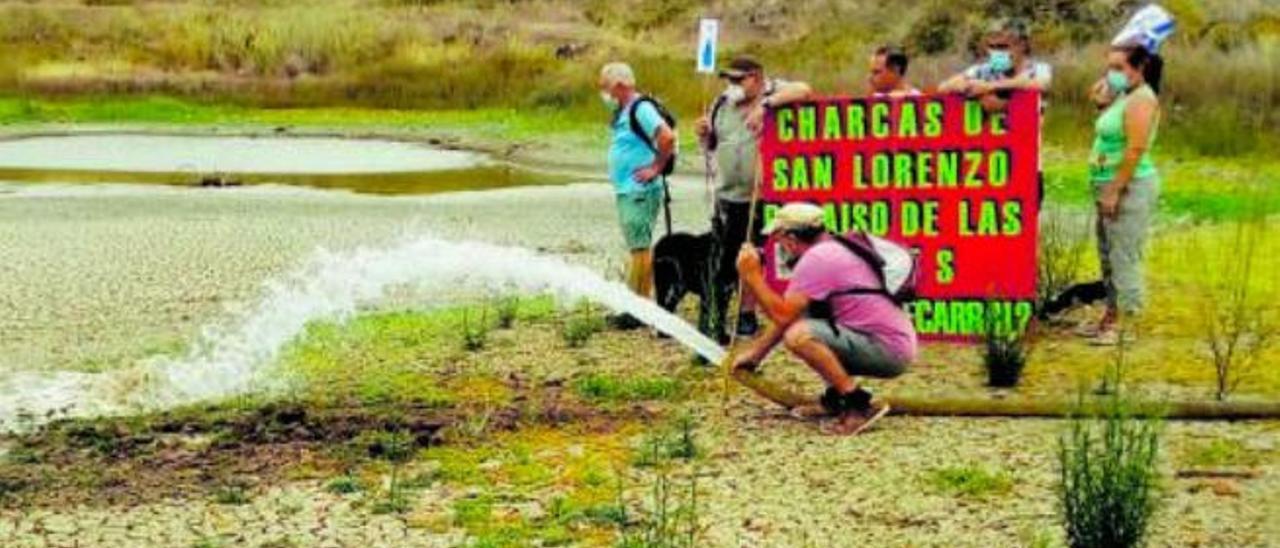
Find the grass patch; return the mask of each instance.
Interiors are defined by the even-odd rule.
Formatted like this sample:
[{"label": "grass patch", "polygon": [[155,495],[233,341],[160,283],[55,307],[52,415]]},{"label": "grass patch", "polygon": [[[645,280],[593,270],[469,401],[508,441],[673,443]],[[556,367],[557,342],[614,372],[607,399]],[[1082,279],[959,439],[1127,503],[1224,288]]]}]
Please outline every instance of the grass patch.
[{"label": "grass patch", "polygon": [[[499,546],[558,545],[576,541],[591,545],[608,544],[619,517],[617,479],[612,471],[624,465],[630,452],[623,433],[578,432],[568,429],[535,426],[511,432],[503,432],[474,442],[428,448],[420,453],[420,459],[428,463],[436,480],[456,488],[467,487],[471,494],[452,503],[453,525],[467,530],[473,545]],[[537,500],[547,500],[546,506],[538,506]],[[496,490],[501,485],[501,496]]]},{"label": "grass patch", "polygon": [[1261,452],[1250,450],[1242,442],[1232,439],[1219,438],[1193,445],[1183,450],[1180,461],[1183,465],[1202,468],[1210,468],[1228,466],[1258,466],[1268,461]]},{"label": "grass patch", "polygon": [[[298,398],[322,404],[345,404],[353,401],[364,405],[408,404],[420,407],[444,408],[480,397],[495,404],[504,403],[509,396],[504,387],[495,387],[480,376],[448,377],[440,374],[443,368],[459,359],[459,339],[464,316],[476,330],[477,308],[456,307],[423,312],[392,312],[361,315],[344,323],[318,322],[308,325],[306,331],[283,352],[281,368],[298,379]],[[556,304],[548,297],[524,297],[513,312],[519,321],[531,324],[553,317]],[[490,344],[495,337],[486,322],[481,344]]]},{"label": "grass patch", "polygon": [[348,475],[343,475],[332,479],[327,483],[325,489],[330,493],[343,495],[355,493],[361,491],[363,488],[358,478]]},{"label": "grass patch", "polygon": [[242,505],[246,504],[250,501],[250,497],[247,488],[242,485],[234,484],[228,484],[216,490],[213,495],[213,499],[215,503],[225,505]]},{"label": "grass patch", "polygon": [[573,388],[575,393],[588,401],[610,403],[661,400],[673,400],[683,395],[684,390],[680,382],[676,379],[665,377],[623,377],[600,374],[591,374],[574,381]]},{"label": "grass patch", "polygon": [[986,467],[970,465],[963,466],[950,466],[930,471],[925,475],[926,482],[935,490],[949,495],[978,498],[1007,494],[1012,489],[1013,481],[1009,474],[1002,470],[994,470]]},{"label": "grass patch", "polygon": [[647,433],[641,442],[633,458],[633,464],[638,467],[651,468],[656,467],[660,468],[673,461],[689,462],[703,454],[697,439],[698,420],[690,414],[682,414],[674,420]]}]

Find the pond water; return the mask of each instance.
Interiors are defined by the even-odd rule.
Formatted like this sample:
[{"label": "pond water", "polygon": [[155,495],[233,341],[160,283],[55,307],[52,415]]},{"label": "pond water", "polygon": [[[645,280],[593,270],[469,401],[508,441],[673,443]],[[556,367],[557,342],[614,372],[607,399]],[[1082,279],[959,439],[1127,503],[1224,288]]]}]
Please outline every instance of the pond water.
[{"label": "pond water", "polygon": [[463,169],[486,163],[485,157],[475,153],[433,148],[417,144],[393,141],[320,137],[220,137],[160,135],[97,134],[85,135],[34,137],[0,141],[0,168],[21,169],[76,170],[167,173],[171,172],[297,174],[389,173]]},{"label": "pond water", "polygon": [[203,181],[229,185],[270,183],[341,189],[378,194],[418,194],[564,182],[562,178],[495,161],[480,153],[445,149],[414,143],[386,140],[327,137],[276,137],[142,135],[128,134],[85,134],[79,135],[25,137],[0,140],[0,180],[28,182],[91,183],[99,182],[198,185]]}]

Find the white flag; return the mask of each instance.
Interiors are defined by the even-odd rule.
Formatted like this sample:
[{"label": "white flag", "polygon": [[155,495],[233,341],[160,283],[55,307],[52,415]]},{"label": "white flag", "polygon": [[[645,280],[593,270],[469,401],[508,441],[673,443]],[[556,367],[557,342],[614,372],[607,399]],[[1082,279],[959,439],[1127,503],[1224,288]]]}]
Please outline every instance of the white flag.
[{"label": "white flag", "polygon": [[698,73],[712,74],[716,73],[716,59],[719,23],[717,19],[704,18],[700,20],[698,44],[696,54]]}]

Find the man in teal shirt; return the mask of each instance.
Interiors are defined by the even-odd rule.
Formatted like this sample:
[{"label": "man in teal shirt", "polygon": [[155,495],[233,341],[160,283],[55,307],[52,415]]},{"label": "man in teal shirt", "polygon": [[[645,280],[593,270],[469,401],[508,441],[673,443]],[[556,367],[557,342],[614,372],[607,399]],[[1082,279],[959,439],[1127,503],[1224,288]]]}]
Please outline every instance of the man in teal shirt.
[{"label": "man in teal shirt", "polygon": [[[628,285],[635,293],[650,298],[653,290],[651,245],[653,229],[663,198],[663,169],[675,150],[676,133],[667,124],[652,101],[644,100],[636,90],[635,76],[631,68],[624,63],[610,63],[602,68],[598,84],[602,100],[612,110],[611,139],[608,156],[609,176],[614,188],[620,223],[629,253]],[[612,318],[614,326],[626,328],[639,327],[639,322],[627,315]],[[633,116],[637,123],[635,128],[631,125]],[[644,136],[636,134],[636,128],[643,132]]]}]

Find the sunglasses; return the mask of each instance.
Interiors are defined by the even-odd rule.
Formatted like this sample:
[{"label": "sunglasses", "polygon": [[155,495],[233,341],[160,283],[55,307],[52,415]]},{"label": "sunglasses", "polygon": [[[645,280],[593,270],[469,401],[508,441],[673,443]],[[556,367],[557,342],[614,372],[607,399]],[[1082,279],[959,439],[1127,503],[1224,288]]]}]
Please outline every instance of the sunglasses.
[{"label": "sunglasses", "polygon": [[739,84],[743,82],[749,76],[745,75],[740,76],[730,76],[725,79],[732,84]]}]

